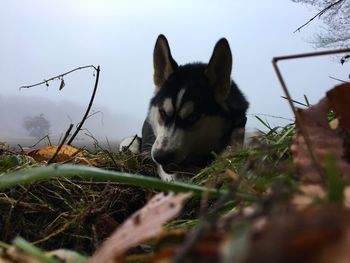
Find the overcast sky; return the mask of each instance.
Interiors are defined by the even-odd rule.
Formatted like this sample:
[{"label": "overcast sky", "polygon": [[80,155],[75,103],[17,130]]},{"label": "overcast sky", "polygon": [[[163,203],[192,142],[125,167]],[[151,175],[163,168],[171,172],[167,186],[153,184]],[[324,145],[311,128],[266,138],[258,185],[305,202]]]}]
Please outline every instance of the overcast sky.
[{"label": "overcast sky", "polygon": [[[103,107],[116,114],[124,114],[139,121],[131,130],[139,133],[154,88],[152,80],[152,53],[156,38],[161,32],[168,38],[174,59],[180,64],[196,61],[208,62],[217,39],[227,37],[233,53],[233,68],[232,77],[250,101],[248,128],[252,129],[262,127],[254,120],[254,114],[265,114],[288,118],[292,115],[285,100],[281,98],[283,94],[272,67],[271,58],[275,56],[314,51],[310,41],[319,25],[317,21],[298,33],[293,34],[294,30],[317,12],[313,9],[287,0],[250,0],[195,1],[185,0],[170,1],[160,0],[135,1],[131,0],[26,0],[1,0],[0,15],[0,30],[1,34],[0,49],[0,95],[20,96],[28,99],[33,96],[39,96],[46,100],[65,101],[69,100],[85,106],[89,100],[94,81],[92,70],[85,70],[66,77],[66,86],[62,91],[58,91],[59,82],[55,82],[48,89],[44,86],[19,91],[19,86],[34,83],[79,66],[92,64],[101,66],[100,82],[95,102],[94,109],[98,110]],[[340,66],[332,57],[324,57],[283,62],[280,65],[294,99],[302,101],[305,93],[311,102],[316,102],[323,96],[325,91],[338,83],[327,76],[346,78],[349,72],[349,66]],[[280,120],[261,116],[274,124],[281,124]],[[1,112],[0,114],[11,114],[11,112]]]}]

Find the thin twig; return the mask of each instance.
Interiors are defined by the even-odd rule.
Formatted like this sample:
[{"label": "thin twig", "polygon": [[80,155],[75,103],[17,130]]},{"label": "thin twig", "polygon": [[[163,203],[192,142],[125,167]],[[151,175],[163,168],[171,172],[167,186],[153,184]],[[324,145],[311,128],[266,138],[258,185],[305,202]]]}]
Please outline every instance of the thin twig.
[{"label": "thin twig", "polygon": [[342,65],[346,62],[348,62],[346,61],[350,58],[350,54],[346,54],[348,55],[344,55],[340,60],[340,62]]},{"label": "thin twig", "polygon": [[106,141],[108,148],[108,149],[111,153],[112,149],[112,148],[107,136],[105,136]]},{"label": "thin twig", "polygon": [[291,122],[295,121],[294,120],[294,119],[284,117],[272,115],[271,114],[259,113],[250,113],[246,115],[252,116],[253,116],[253,117],[257,115],[259,116],[263,116],[272,118],[285,120]]},{"label": "thin twig", "polygon": [[[292,102],[299,105],[306,107],[308,107],[308,105],[298,101],[291,99]],[[281,98],[288,100],[289,99],[285,96],[281,96]]]},{"label": "thin twig", "polygon": [[133,139],[132,140],[126,148],[129,149],[136,139],[138,137],[137,134],[133,137]]},{"label": "thin twig", "polygon": [[55,159],[57,155],[61,149],[69,135],[71,130],[72,130],[73,126],[73,124],[70,124],[69,128],[68,129],[65,134],[65,135],[62,140],[56,151],[53,156],[52,156],[50,160],[48,160],[47,164],[48,164],[52,163]]},{"label": "thin twig", "polygon": [[110,152],[111,151],[106,150],[102,147],[101,147],[96,139],[97,138],[94,138],[92,134],[85,133],[85,135],[93,139],[95,144],[95,147],[99,148],[101,150],[106,154],[108,155],[108,156],[112,161],[116,168],[118,168],[118,165],[116,161]]},{"label": "thin twig", "polygon": [[[90,114],[87,118],[88,119],[93,116],[99,113],[102,114],[102,118],[103,116],[103,112],[99,110],[97,111],[96,111]],[[103,121],[102,119],[102,123],[103,125]]]},{"label": "thin twig", "polygon": [[295,107],[292,99],[286,84],[284,80],[277,64],[281,60],[285,60],[310,57],[325,55],[329,55],[341,53],[345,53],[350,52],[350,48],[346,48],[348,49],[343,49],[323,51],[318,52],[306,53],[291,55],[276,57],[272,58],[272,62],[275,72],[284,92],[288,102],[294,114],[296,121],[298,127],[303,137],[309,153],[313,164],[315,168],[323,179],[323,170],[317,160],[314,153],[309,137],[302,124],[300,114]]},{"label": "thin twig", "polygon": [[338,0],[338,1],[332,4],[331,4],[325,8],[323,9],[319,12],[313,17],[308,21],[296,29],[293,33],[299,32],[301,29],[313,21],[316,17],[320,17],[328,10],[334,6],[338,4],[339,4],[345,0]]},{"label": "thin twig", "polygon": [[18,89],[26,89],[37,86],[44,84],[46,84],[50,81],[54,80],[55,79],[59,79],[75,71],[87,68],[94,68],[97,72],[97,68],[93,65],[86,65],[88,66],[79,67],[64,73],[50,78],[41,82],[30,85],[24,86],[22,86]]},{"label": "thin twig", "polygon": [[330,78],[337,81],[344,83],[350,84],[350,82],[348,81],[347,81],[340,79],[330,76],[327,76]]},{"label": "thin twig", "polygon": [[320,51],[304,53],[290,55],[274,57],[273,60],[274,61],[285,60],[301,58],[312,57],[326,55],[330,55],[342,53],[346,53],[350,52],[350,48],[345,48],[343,49],[337,49]]},{"label": "thin twig", "polygon": [[[102,114],[103,117],[103,112],[101,111],[97,111],[92,113],[86,117],[85,121],[91,117],[99,113]],[[80,125],[80,121],[76,126],[78,127]],[[102,123],[103,126],[103,119],[101,123]]]},{"label": "thin twig", "polygon": [[79,132],[89,114],[89,112],[92,106],[96,92],[98,85],[100,70],[100,66],[98,66],[96,70],[96,77],[95,84],[91,98],[89,104],[85,113],[83,117],[76,130],[72,136],[69,140],[67,144],[70,145],[72,145],[71,144]]},{"label": "thin twig", "polygon": [[17,144],[20,149],[23,154],[24,152],[24,151],[23,147],[19,144]]},{"label": "thin twig", "polygon": [[48,135],[46,135],[43,137],[33,145],[29,147],[32,148],[33,148],[37,145],[43,140],[46,138],[47,138],[50,146],[52,145],[51,141]]},{"label": "thin twig", "polygon": [[273,57],[273,65],[277,76],[281,84],[283,90],[286,96],[290,106],[294,114],[298,128],[300,129],[301,133],[304,137],[305,143],[310,154],[311,159],[314,166],[319,173],[322,179],[323,177],[324,179],[323,172],[323,171],[316,158],[313,150],[311,144],[308,134],[306,132],[301,120],[300,114],[297,110],[292,101],[290,94],[286,85],[279,69],[277,65],[277,61]]}]

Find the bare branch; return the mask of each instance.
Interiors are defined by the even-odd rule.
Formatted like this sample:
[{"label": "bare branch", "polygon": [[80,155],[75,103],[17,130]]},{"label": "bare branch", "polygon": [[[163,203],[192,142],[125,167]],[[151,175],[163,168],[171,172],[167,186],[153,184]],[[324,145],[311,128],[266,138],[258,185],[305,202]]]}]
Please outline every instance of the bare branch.
[{"label": "bare branch", "polygon": [[72,145],[71,144],[79,132],[89,114],[91,108],[93,103],[96,92],[98,86],[100,71],[100,67],[99,65],[96,69],[96,77],[95,84],[91,98],[89,104],[85,113],[83,117],[81,122],[79,124],[76,130],[72,136],[69,140],[67,144],[70,145]]},{"label": "bare branch", "polygon": [[293,33],[300,32],[301,29],[310,23],[317,17],[321,17],[325,12],[333,7],[338,4],[340,4],[345,1],[343,0],[339,0],[335,2],[336,3],[331,4],[325,8],[323,9],[319,12],[313,17],[308,21],[296,29]]},{"label": "bare branch", "polygon": [[[81,70],[87,68],[94,68],[97,72],[97,68],[93,65],[86,65],[88,66],[79,67],[64,73],[50,78],[41,82],[26,86],[22,86],[18,89],[26,89],[37,86],[44,84],[46,84],[50,81],[57,79],[60,79],[65,76],[69,74],[78,70]],[[61,85],[62,87],[62,84]]]},{"label": "bare branch", "polygon": [[33,145],[29,147],[32,148],[33,148],[37,145],[42,141],[45,139],[47,139],[49,143],[50,147],[52,145],[51,141],[49,137],[49,135],[46,135],[43,137]]},{"label": "bare branch", "polygon": [[130,147],[134,142],[138,136],[137,137],[137,133],[133,138],[132,140],[127,147],[128,150]]},{"label": "bare branch", "polygon": [[330,78],[337,81],[344,83],[350,84],[350,82],[349,81],[341,80],[341,79],[330,76],[328,77]]},{"label": "bare branch", "polygon": [[341,59],[340,62],[342,65],[350,59],[350,54],[346,54],[348,55],[344,55]]},{"label": "bare branch", "polygon": [[[308,107],[308,105],[301,102],[297,101],[293,99],[291,99],[292,102],[296,104],[300,105],[304,107]],[[289,99],[285,96],[281,96],[281,98],[288,100]]]}]

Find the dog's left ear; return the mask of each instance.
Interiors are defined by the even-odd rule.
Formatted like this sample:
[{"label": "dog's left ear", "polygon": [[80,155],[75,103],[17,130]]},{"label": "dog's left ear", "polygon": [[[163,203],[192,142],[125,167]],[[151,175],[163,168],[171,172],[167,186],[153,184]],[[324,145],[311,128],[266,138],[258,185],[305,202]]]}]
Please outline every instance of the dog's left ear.
[{"label": "dog's left ear", "polygon": [[162,85],[172,73],[176,70],[178,66],[176,62],[172,57],[168,42],[165,36],[163,35],[159,35],[156,42],[154,49],[153,55],[154,75],[154,83],[156,87],[156,92],[160,89]]},{"label": "dog's left ear", "polygon": [[210,84],[214,87],[216,96],[220,99],[225,99],[229,93],[231,85],[231,78],[232,60],[232,56],[228,41],[224,37],[217,42],[214,48],[214,50],[207,67],[205,73],[210,82]]}]

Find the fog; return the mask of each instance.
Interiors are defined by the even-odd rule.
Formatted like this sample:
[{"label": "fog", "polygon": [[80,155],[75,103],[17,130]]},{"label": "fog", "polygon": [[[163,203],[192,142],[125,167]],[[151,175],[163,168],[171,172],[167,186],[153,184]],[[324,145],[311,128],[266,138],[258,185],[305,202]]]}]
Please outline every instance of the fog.
[{"label": "fog", "polygon": [[[0,141],[6,142],[12,145],[16,145],[22,142],[26,144],[21,146],[28,146],[35,143],[39,139],[29,136],[29,131],[24,128],[23,124],[26,117],[34,117],[43,114],[44,118],[48,120],[51,126],[48,134],[52,143],[58,143],[59,140],[65,133],[71,123],[76,126],[81,120],[86,110],[86,106],[81,105],[76,102],[67,100],[61,101],[55,101],[42,97],[32,97],[28,98],[19,96],[4,96],[0,95],[0,127]],[[106,144],[107,139],[111,144],[115,145],[121,138],[132,135],[139,131],[142,120],[123,114],[119,114],[113,113],[106,108],[95,105],[90,112],[90,117],[88,117],[76,140],[80,144],[92,145],[94,141],[93,137],[102,144]]]},{"label": "fog", "polygon": [[[310,41],[315,33],[322,25],[319,20],[315,20],[299,32],[292,32],[318,11],[290,1],[270,0],[233,1],[185,0],[172,1],[156,0],[139,1],[127,0],[38,0],[24,1],[18,0],[0,1],[0,31],[2,35],[0,44],[0,140],[16,142],[16,138],[28,138],[28,132],[23,127],[23,118],[43,114],[51,123],[50,136],[56,140],[66,131],[70,123],[77,124],[81,119],[89,102],[94,82],[92,69],[81,70],[65,77],[66,86],[59,92],[59,81],[51,83],[49,87],[41,86],[19,91],[20,86],[35,83],[80,66],[90,65],[101,66],[100,81],[92,110],[101,112],[89,118],[84,126],[98,139],[116,141],[123,137],[140,132],[154,88],[152,80],[152,53],[156,38],[161,32],[168,38],[174,59],[180,64],[196,61],[208,62],[216,41],[225,36],[230,44],[233,56],[232,76],[250,102],[247,127],[250,132],[263,127],[254,116],[259,115],[273,126],[287,124],[293,116],[287,102],[281,98],[283,94],[272,67],[271,58],[276,56],[315,51]],[[305,93],[311,103],[317,102],[327,90],[339,83],[327,76],[346,79],[349,72],[349,62],[342,66],[332,56],[280,62],[281,69],[293,98],[301,102]]]}]

